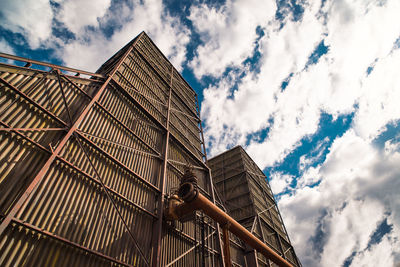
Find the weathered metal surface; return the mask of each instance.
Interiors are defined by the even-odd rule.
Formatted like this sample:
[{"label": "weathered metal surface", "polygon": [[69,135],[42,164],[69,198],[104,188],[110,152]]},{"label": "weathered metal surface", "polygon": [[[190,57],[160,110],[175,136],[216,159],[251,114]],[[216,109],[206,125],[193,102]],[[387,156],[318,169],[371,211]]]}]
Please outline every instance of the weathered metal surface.
[{"label": "weathered metal surface", "polygon": [[[197,177],[200,192],[220,208],[229,212],[256,236],[292,262],[297,262],[271,191],[262,173],[246,154],[224,159],[224,172],[214,173],[219,193],[214,190],[205,150],[196,94],[146,34],[142,33],[123,48],[93,73],[8,55],[0,54],[4,58],[24,62],[21,67],[0,63],[0,266],[74,265],[171,266],[219,266],[223,265],[221,233],[220,227],[206,215],[198,211],[192,220],[172,224],[163,220],[163,198],[178,189],[185,166],[191,166]],[[232,266],[251,266],[251,254],[237,237],[229,235]],[[268,260],[258,254],[258,266],[270,266]]]},{"label": "weathered metal surface", "polygon": [[[142,33],[104,64],[96,73],[92,73],[12,56],[4,57],[26,63],[23,67],[0,64],[0,210],[1,214],[0,237],[0,266],[82,265],[163,266],[220,266],[221,256],[219,231],[214,222],[199,212],[194,220],[172,225],[163,221],[162,197],[180,186],[179,178],[185,165],[191,164],[199,178],[199,186],[202,193],[214,200],[210,174],[205,162],[196,94],[162,54],[146,34]],[[70,76],[70,72],[80,74],[88,78]],[[43,71],[43,67],[49,67],[48,71]],[[43,66],[35,70],[36,65]]]},{"label": "weathered metal surface", "polygon": [[195,182],[182,179],[182,182],[179,188],[178,193],[179,198],[174,197],[169,199],[169,202],[173,201],[174,205],[168,205],[168,209],[166,209],[166,214],[169,219],[181,218],[197,210],[201,210],[222,227],[223,233],[225,266],[232,266],[231,262],[229,244],[229,237],[228,230],[243,241],[247,245],[255,249],[269,259],[281,267],[292,267],[294,266],[276,252],[263,241],[262,241],[245,228],[225,212],[219,208],[200,193]]},{"label": "weathered metal surface", "polygon": [[68,72],[75,73],[75,76],[79,76],[81,74],[86,75],[90,77],[104,78],[104,76],[100,74],[90,72],[67,67],[48,63],[30,59],[25,58],[0,52],[0,58],[2,58],[19,61],[27,63],[23,67],[27,68],[31,67],[33,63],[34,64],[41,66],[48,67],[52,69],[56,69],[63,70]]},{"label": "weathered metal surface", "polygon": [[[227,209],[229,215],[239,222],[261,240],[267,244],[276,252],[295,266],[302,266],[297,258],[288,236],[270,187],[263,173],[242,148],[238,146],[213,158],[208,160],[216,187],[220,194],[222,202]],[[264,256],[258,253],[257,260],[259,266],[268,266],[269,262]]]}]

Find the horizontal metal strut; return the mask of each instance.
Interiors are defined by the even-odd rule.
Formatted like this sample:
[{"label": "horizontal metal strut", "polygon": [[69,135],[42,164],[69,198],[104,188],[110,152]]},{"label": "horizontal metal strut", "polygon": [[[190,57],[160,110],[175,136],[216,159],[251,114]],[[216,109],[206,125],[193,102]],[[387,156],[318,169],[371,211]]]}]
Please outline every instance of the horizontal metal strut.
[{"label": "horizontal metal strut", "polygon": [[23,62],[30,63],[24,66],[28,67],[34,64],[44,66],[56,69],[59,69],[71,72],[87,75],[96,77],[100,78],[104,78],[104,76],[100,74],[76,69],[57,65],[43,62],[26,58],[12,55],[0,52],[0,57]]}]

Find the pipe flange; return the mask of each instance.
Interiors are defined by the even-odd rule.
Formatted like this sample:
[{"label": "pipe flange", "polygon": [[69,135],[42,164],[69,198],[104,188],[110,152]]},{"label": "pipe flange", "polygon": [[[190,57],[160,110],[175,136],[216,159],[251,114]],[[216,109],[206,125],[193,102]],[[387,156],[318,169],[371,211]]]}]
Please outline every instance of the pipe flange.
[{"label": "pipe flange", "polygon": [[186,202],[190,202],[194,200],[198,195],[198,191],[196,187],[191,183],[187,182],[182,184],[179,189],[178,192],[179,197]]}]

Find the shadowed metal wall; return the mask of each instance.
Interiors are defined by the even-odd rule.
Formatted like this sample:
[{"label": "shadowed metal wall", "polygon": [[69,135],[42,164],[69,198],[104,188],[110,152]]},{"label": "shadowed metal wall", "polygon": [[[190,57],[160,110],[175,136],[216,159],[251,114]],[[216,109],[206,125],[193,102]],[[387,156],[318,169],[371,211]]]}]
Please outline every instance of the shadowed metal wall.
[{"label": "shadowed metal wall", "polygon": [[[264,174],[247,154],[242,147],[238,146],[213,158],[208,160],[209,165],[212,171],[213,180],[217,190],[220,194],[222,204],[226,207],[228,214],[250,231],[261,240],[272,248],[279,254],[295,266],[302,266],[298,260],[291,244],[280,214],[272,192]],[[261,254],[257,252],[257,263],[253,260],[253,266],[275,266],[275,264],[267,259]],[[247,252],[246,260],[252,261],[256,254],[249,248]]]},{"label": "shadowed metal wall", "polygon": [[163,221],[163,198],[178,187],[185,165],[191,165],[198,177],[200,191],[211,200],[215,201],[209,168],[205,164],[206,159],[196,94],[145,33],[142,33],[109,59],[96,73],[82,71],[2,54],[0,56],[26,64],[17,67],[6,63],[0,64],[0,209],[1,216],[0,235],[0,266],[108,266],[112,265],[139,266],[221,266],[221,243],[219,229],[209,218],[198,212],[190,221],[172,223]]}]

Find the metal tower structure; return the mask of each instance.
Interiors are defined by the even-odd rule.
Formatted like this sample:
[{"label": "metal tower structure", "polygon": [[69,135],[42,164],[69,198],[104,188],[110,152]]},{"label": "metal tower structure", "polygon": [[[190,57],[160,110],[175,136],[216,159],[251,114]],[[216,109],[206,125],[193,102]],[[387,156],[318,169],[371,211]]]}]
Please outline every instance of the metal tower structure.
[{"label": "metal tower structure", "polygon": [[[285,227],[272,192],[264,174],[241,146],[237,146],[213,158],[208,160],[211,170],[216,189],[219,193],[222,202],[231,216],[294,266],[301,266],[299,261],[291,244]],[[252,248],[247,248],[245,255],[247,261],[252,266],[277,266],[267,259],[261,254],[255,252]]]},{"label": "metal tower structure", "polygon": [[[0,57],[4,63],[0,63],[0,266],[214,266],[255,266],[256,262],[246,242],[284,266],[299,265],[291,246],[268,185],[262,185],[262,171],[252,165],[249,158],[241,159],[246,167],[246,176],[253,177],[255,182],[246,181],[262,193],[269,202],[252,202],[256,208],[246,217],[231,207],[244,202],[228,198],[227,187],[231,182],[239,183],[233,174],[228,182],[227,175],[214,170],[219,188],[222,180],[221,197],[215,189],[208,165],[196,93],[187,83],[146,34],[142,32],[100,67],[96,73],[79,70],[0,53]],[[177,190],[185,189],[184,174],[189,166],[195,182],[196,208],[177,220],[167,219],[168,205],[175,201],[177,209],[186,210],[193,204],[175,197]],[[253,231],[258,238],[245,229],[227,214],[227,212]],[[213,159],[213,166],[220,164],[220,156]],[[259,266],[268,260],[259,255]],[[270,243],[277,253],[261,242]],[[229,168],[243,168],[235,163]]]},{"label": "metal tower structure", "polygon": [[215,204],[213,185],[206,159],[196,93],[143,31],[111,58],[95,73],[59,66],[4,54],[0,56],[8,62],[17,62],[18,66],[4,63],[0,65],[0,266],[222,266],[220,230],[216,224],[201,212],[196,212],[193,218],[184,222],[168,222],[163,219],[164,197],[178,187],[185,166],[190,165],[197,176],[199,191]]}]

